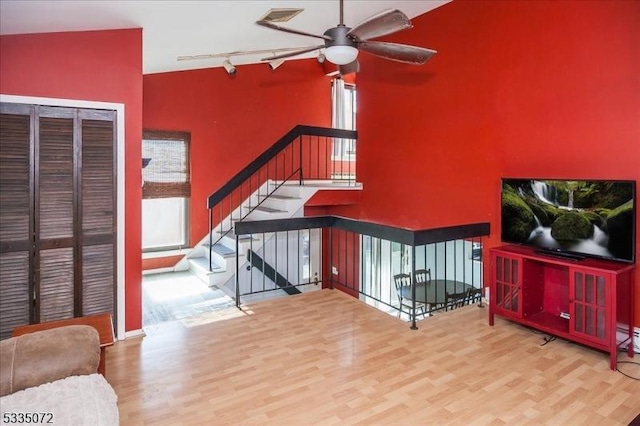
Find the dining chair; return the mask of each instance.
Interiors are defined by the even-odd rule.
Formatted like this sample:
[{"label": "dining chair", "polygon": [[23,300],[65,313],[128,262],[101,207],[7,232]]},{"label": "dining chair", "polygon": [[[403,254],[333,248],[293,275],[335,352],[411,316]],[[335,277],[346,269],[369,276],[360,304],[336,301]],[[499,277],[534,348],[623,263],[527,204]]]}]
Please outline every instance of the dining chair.
[{"label": "dining chair", "polygon": [[[411,315],[413,308],[412,299],[403,298],[402,293],[403,288],[411,289],[411,275],[403,273],[394,275],[394,281],[398,298],[400,304],[398,313],[398,317],[400,317],[401,313],[405,312]],[[418,311],[420,311],[420,314],[424,316],[426,315],[425,304],[420,302],[416,302],[416,315],[418,315]],[[405,306],[409,310],[407,311],[404,310]]]},{"label": "dining chair", "polygon": [[422,283],[426,283],[431,281],[431,270],[429,269],[419,269],[415,271],[414,275],[416,284]]},{"label": "dining chair", "polygon": [[458,293],[445,293],[445,310],[454,309],[461,307],[469,303],[469,297],[470,291],[466,289],[466,291]]},{"label": "dining chair", "polygon": [[[423,283],[430,283],[432,279],[431,276],[431,268],[427,269],[419,269],[415,270],[414,274],[416,286]],[[443,307],[441,303],[439,304],[431,304],[433,305],[426,304],[425,307],[428,316],[431,314],[431,310],[436,309]],[[435,289],[436,293],[439,289]]]},{"label": "dining chair", "polygon": [[478,307],[483,307],[482,301],[483,293],[483,288],[474,288],[476,287],[469,289],[469,303],[474,303],[478,300]]}]

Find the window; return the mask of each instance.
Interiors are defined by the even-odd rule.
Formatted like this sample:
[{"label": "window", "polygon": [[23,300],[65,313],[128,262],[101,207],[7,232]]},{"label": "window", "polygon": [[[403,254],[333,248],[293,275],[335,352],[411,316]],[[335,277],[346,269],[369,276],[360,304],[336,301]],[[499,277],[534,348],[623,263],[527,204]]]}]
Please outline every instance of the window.
[{"label": "window", "polygon": [[310,230],[302,230],[301,240],[303,244],[302,257],[302,280],[309,280],[311,275],[310,246]]},{"label": "window", "polygon": [[412,260],[411,255],[411,246],[371,236],[363,235],[361,239],[361,266],[360,274],[362,291],[364,295],[363,300],[372,305],[381,308],[397,303],[397,295],[393,281],[393,276],[400,273],[411,273]]},{"label": "window", "polygon": [[[355,85],[347,84],[341,79],[333,79],[332,96],[332,126],[335,128],[351,130],[356,130],[356,89]],[[354,161],[356,152],[355,140],[347,139],[335,139],[333,146],[333,160],[345,160]]]},{"label": "window", "polygon": [[475,261],[482,261],[482,243],[480,242],[472,242],[471,254],[470,258]]},{"label": "window", "polygon": [[143,159],[142,170],[143,182],[142,195],[142,251],[170,250],[185,247],[188,243],[188,202],[191,194],[189,154],[190,134],[181,132],[143,131],[142,154]]}]

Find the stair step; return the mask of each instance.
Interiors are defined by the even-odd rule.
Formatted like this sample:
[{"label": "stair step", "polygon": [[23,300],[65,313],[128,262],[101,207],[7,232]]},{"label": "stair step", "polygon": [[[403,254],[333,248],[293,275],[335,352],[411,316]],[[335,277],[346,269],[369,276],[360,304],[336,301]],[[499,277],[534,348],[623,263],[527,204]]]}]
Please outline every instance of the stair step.
[{"label": "stair step", "polygon": [[[239,242],[245,243],[250,242],[255,242],[260,241],[260,238],[258,238],[254,237],[254,234],[246,234],[238,236]],[[234,234],[229,237],[234,239],[236,238],[235,234]]]},{"label": "stair step", "polygon": [[188,262],[196,265],[200,268],[207,273],[209,272],[214,273],[224,272],[225,271],[221,266],[217,265],[214,263],[210,266],[212,266],[212,271],[208,271],[209,267],[209,260],[205,257],[199,257],[195,258],[190,258]]},{"label": "stair step", "polygon": [[309,181],[305,181],[302,186],[297,182],[290,182],[290,181],[283,183],[281,187],[298,187],[302,188],[307,187],[333,189],[362,189],[362,183],[354,180],[311,180]]},{"label": "stair step", "polygon": [[301,199],[301,197],[289,196],[285,195],[274,194],[270,195],[260,195],[261,198],[269,198],[281,200],[297,200]]},{"label": "stair step", "polygon": [[272,208],[267,207],[263,206],[259,206],[254,208],[254,211],[259,211],[267,213],[275,214],[276,213],[287,213],[286,211]]},{"label": "stair step", "polygon": [[[236,254],[235,250],[228,247],[222,244],[218,243],[217,243],[212,246],[212,251],[225,258],[232,257]],[[204,242],[203,246],[208,249],[209,248],[209,244]]]},{"label": "stair step", "polygon": [[[243,241],[252,239],[252,238],[251,234],[244,234],[239,236],[239,240]],[[230,232],[224,236],[235,240],[236,236],[232,229]],[[223,231],[218,231],[217,234],[223,235],[224,233],[228,231],[222,230]],[[205,243],[206,247],[207,246],[209,244]],[[254,240],[256,240],[255,237]]]}]

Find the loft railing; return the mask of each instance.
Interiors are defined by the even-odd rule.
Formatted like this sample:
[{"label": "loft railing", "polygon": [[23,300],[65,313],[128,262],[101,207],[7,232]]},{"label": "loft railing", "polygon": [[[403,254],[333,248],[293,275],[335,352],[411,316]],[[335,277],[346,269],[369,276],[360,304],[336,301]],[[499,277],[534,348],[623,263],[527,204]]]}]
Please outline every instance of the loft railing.
[{"label": "loft railing", "polygon": [[[288,182],[294,182],[301,185],[310,180],[327,180],[344,182],[348,185],[355,185],[356,179],[355,159],[350,155],[355,153],[356,131],[299,125],[292,129],[238,173],[223,186],[208,197],[207,206],[209,213],[209,270],[213,269],[211,252],[214,245],[227,235],[231,235],[235,223],[244,219],[274,193],[279,187]],[[347,155],[343,154],[347,145],[349,149]],[[217,234],[214,238],[214,231],[217,227]]]},{"label": "loft railing", "polygon": [[[432,229],[412,230],[333,216],[317,216],[282,220],[248,221],[236,223],[236,253],[257,253],[262,263],[241,269],[238,263],[235,278],[235,299],[238,306],[242,297],[278,290],[299,289],[303,291],[310,286],[320,286],[339,289],[383,310],[409,319],[412,328],[417,328],[416,323],[419,314],[426,316],[437,311],[452,308],[452,303],[434,303],[423,309],[419,308],[420,297],[415,280],[411,280],[409,291],[405,295],[409,306],[403,307],[393,280],[394,275],[403,273],[415,278],[417,270],[428,269],[433,279],[451,286],[451,288],[434,286],[432,297],[436,300],[445,299],[445,292],[468,291],[472,300],[481,300],[482,288],[482,238],[489,235],[489,223],[478,223]],[[272,276],[277,275],[278,284],[264,274],[264,270],[273,271]],[[241,237],[248,234],[251,238],[242,242]]]}]

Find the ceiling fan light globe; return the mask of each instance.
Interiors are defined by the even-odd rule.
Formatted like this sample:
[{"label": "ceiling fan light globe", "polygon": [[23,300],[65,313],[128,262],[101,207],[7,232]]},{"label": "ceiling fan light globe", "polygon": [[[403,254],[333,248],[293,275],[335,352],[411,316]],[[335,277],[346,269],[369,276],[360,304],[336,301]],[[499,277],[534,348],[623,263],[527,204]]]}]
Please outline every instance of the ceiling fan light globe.
[{"label": "ceiling fan light globe", "polygon": [[352,62],[356,59],[358,55],[358,51],[355,47],[349,46],[330,46],[325,49],[325,56],[328,61],[334,64],[339,65],[344,65],[348,64]]}]

